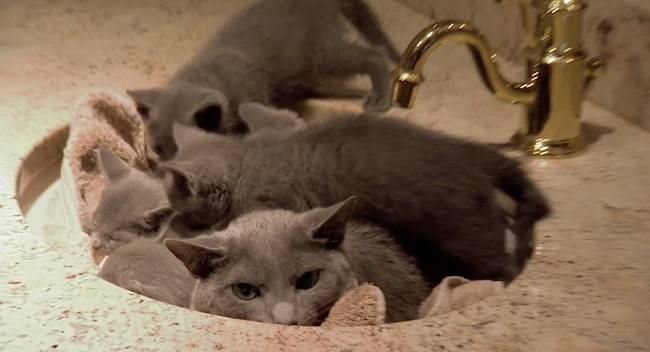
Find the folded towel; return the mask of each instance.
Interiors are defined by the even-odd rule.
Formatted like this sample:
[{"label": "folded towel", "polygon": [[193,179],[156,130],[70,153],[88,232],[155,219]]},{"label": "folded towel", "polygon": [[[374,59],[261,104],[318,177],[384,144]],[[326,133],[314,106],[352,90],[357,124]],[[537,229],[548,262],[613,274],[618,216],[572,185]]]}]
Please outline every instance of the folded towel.
[{"label": "folded towel", "polygon": [[[147,147],[146,129],[138,114],[133,101],[125,95],[106,91],[93,91],[78,103],[70,130],[70,136],[64,154],[65,160],[70,167],[76,192],[78,207],[77,211],[83,229],[87,234],[93,231],[92,215],[97,206],[104,187],[104,181],[100,174],[94,150],[101,147],[112,151],[131,165],[142,170],[149,169],[149,162],[155,155]],[[435,288],[419,309],[420,318],[428,317],[449,312],[477,302],[503,290],[503,283],[492,281],[470,281],[461,277],[447,277]],[[350,291],[336,302],[322,326],[329,327],[379,325],[385,322],[385,302],[383,294],[376,286],[365,284]]]},{"label": "folded towel", "polygon": [[364,284],[351,290],[338,300],[331,309],[327,319],[322,325],[324,327],[333,327],[375,325],[383,324],[385,321],[385,302],[383,294],[381,290],[375,286],[368,284]]}]

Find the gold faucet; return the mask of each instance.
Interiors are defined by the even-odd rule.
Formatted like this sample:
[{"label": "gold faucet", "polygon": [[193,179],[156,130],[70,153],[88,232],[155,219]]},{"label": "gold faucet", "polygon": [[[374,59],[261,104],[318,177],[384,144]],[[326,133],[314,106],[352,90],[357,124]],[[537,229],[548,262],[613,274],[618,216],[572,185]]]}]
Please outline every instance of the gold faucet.
[{"label": "gold faucet", "polygon": [[408,45],[397,68],[393,73],[393,102],[402,107],[412,108],[419,84],[423,82],[422,69],[430,53],[447,42],[460,42],[468,46],[484,83],[495,96],[509,103],[521,104],[525,107],[521,127],[512,139],[518,148],[534,156],[558,157],[570,155],[584,148],[585,142],[579,121],[580,109],[585,90],[593,78],[605,72],[603,62],[596,58],[588,60],[582,48],[581,36],[583,13],[586,6],[583,0],[519,0],[526,40],[527,77],[525,81],[516,83],[508,82],[499,72],[495,52],[479,31],[470,23],[459,21],[445,21],[435,23],[421,31]]}]

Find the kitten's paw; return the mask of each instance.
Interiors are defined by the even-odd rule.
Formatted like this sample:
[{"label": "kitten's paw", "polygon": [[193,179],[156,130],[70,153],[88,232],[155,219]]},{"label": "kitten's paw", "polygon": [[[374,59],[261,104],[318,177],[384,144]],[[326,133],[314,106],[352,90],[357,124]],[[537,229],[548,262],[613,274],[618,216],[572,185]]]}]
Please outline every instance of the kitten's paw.
[{"label": "kitten's paw", "polygon": [[383,95],[371,94],[364,97],[363,103],[363,107],[365,111],[371,113],[384,112],[390,109],[392,103],[390,95]]}]

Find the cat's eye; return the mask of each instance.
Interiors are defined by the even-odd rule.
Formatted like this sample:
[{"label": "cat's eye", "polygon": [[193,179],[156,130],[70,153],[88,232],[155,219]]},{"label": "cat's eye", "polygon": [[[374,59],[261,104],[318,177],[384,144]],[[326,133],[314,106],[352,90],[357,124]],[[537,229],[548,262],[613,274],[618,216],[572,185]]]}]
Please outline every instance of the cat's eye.
[{"label": "cat's eye", "polygon": [[232,289],[235,296],[242,300],[251,300],[255,298],[261,294],[258,288],[252,285],[244,283],[238,283],[233,285],[232,284]]},{"label": "cat's eye", "polygon": [[315,270],[302,274],[304,275],[300,276],[296,282],[295,287],[298,289],[305,290],[310,289],[316,285],[319,279],[319,270]]}]

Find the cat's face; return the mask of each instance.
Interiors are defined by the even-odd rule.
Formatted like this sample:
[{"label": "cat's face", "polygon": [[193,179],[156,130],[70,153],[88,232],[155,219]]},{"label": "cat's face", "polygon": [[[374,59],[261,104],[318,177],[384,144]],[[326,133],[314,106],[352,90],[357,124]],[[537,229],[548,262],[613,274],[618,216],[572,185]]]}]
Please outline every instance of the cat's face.
[{"label": "cat's face", "polygon": [[197,128],[177,123],[173,127],[173,138],[178,150],[172,160],[162,162],[158,166],[164,180],[168,198],[174,209],[195,229],[202,229],[221,224],[225,225],[230,221],[235,183],[239,175],[242,157],[246,152],[246,144],[253,139],[260,141],[265,138],[274,141],[282,138],[281,134],[291,134],[305,126],[295,113],[287,110],[278,110],[255,103],[243,103],[238,110],[242,118],[250,127],[252,134],[248,140],[244,142],[240,137],[207,133]]},{"label": "cat's face", "polygon": [[221,160],[198,158],[194,160],[182,163],[169,163],[160,165],[160,169],[163,175],[167,198],[175,211],[184,218],[188,226],[197,230],[208,228],[216,224],[227,224],[230,220],[233,198],[233,183],[231,173],[226,163],[218,162]]},{"label": "cat's face", "polygon": [[168,198],[174,210],[180,214],[189,226],[195,229],[205,229],[219,223],[227,224],[231,219],[229,218],[232,206],[234,184],[237,177],[240,163],[241,145],[241,139],[237,137],[207,133],[192,127],[176,124],[173,132],[176,143],[180,148],[172,160],[159,163],[158,170],[162,176]]},{"label": "cat's face", "polygon": [[102,174],[106,181],[106,185],[97,208],[93,216],[96,228],[92,234],[93,248],[103,254],[109,254],[121,246],[135,239],[144,237],[155,238],[164,230],[164,224],[170,219],[173,213],[166,196],[164,188],[161,182],[142,172],[132,168],[112,153],[102,149],[98,154],[99,163]]},{"label": "cat's face", "polygon": [[186,266],[200,280],[194,295],[193,307],[197,310],[234,318],[281,324],[316,325],[323,321],[332,305],[348,290],[356,286],[357,282],[350,264],[341,248],[345,230],[345,223],[351,212],[350,203],[341,203],[329,208],[320,208],[300,214],[279,210],[257,212],[246,215],[234,221],[226,230],[191,240],[166,240],[165,244]]},{"label": "cat's face", "polygon": [[176,83],[168,86],[149,89],[128,91],[128,93],[135,101],[140,115],[144,121],[148,131],[152,148],[163,161],[169,159],[175,155],[177,148],[172,135],[174,122],[195,126],[205,131],[215,133],[241,133],[246,130],[246,126],[234,117],[228,108],[227,101],[223,93],[217,90],[189,84]]}]

